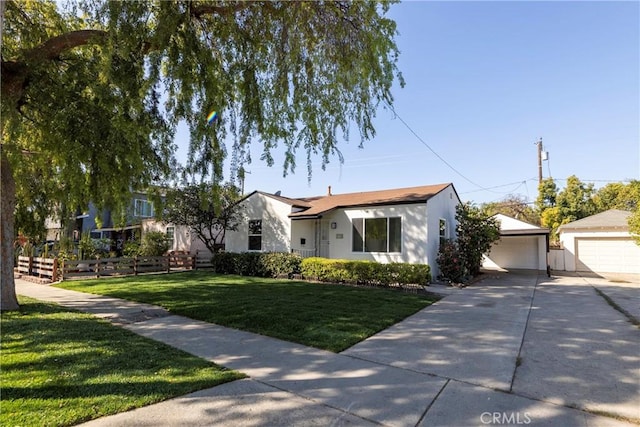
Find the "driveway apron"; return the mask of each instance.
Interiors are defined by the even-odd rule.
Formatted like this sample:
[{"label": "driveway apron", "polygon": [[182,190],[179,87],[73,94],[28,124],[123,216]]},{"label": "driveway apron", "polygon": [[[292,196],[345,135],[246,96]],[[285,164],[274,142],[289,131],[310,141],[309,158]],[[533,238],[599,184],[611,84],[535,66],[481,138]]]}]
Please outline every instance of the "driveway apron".
[{"label": "driveway apron", "polygon": [[536,282],[538,276],[529,274],[498,276],[486,278],[478,285],[463,289],[426,309],[354,346],[342,353],[350,356],[424,373],[431,373],[446,378],[506,391],[510,388]]},{"label": "driveway apron", "polygon": [[[513,389],[515,393],[563,405],[640,420],[640,329],[630,323],[624,315],[610,306],[604,298],[598,294],[588,281],[578,277],[558,277],[540,284],[537,289],[521,355],[521,364],[516,373]],[[626,288],[630,296],[637,293],[640,288]]]}]

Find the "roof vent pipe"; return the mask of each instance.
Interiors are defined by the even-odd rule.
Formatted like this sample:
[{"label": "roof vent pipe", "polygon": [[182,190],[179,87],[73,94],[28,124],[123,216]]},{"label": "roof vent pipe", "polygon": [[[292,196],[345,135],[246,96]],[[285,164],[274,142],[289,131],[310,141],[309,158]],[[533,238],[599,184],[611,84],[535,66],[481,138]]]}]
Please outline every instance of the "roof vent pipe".
[{"label": "roof vent pipe", "polygon": [[328,186],[327,196],[332,196],[331,187],[331,185]]}]

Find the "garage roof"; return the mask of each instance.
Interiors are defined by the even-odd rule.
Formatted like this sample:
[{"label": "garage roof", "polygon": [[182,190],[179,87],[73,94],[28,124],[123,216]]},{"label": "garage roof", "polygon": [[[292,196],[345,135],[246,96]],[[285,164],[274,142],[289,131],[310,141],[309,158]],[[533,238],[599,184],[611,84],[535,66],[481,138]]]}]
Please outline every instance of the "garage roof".
[{"label": "garage roof", "polygon": [[500,222],[500,236],[515,236],[538,235],[549,235],[549,229],[530,224],[526,222],[501,214],[497,214],[493,216]]},{"label": "garage roof", "polygon": [[615,229],[628,230],[628,218],[631,214],[631,212],[622,210],[613,209],[594,215],[560,226],[558,231],[589,229]]}]

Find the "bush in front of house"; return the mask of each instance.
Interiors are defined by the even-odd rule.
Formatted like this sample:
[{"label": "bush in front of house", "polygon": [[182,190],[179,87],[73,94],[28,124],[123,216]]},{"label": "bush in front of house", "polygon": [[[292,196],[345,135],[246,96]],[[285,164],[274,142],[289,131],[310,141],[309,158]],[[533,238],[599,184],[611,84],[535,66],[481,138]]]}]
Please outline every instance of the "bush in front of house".
[{"label": "bush in front of house", "polygon": [[464,283],[467,275],[467,270],[464,264],[463,256],[458,245],[455,241],[448,240],[441,243],[437,257],[437,262],[440,269],[440,276],[444,279],[452,283]]},{"label": "bush in front of house", "polygon": [[245,276],[264,277],[290,277],[294,274],[300,274],[300,267],[301,257],[296,254],[281,252],[267,252],[263,253],[253,252],[236,253],[226,252],[219,252],[214,255],[212,259],[213,268],[216,273],[223,274],[233,274]]},{"label": "bush in front of house", "polygon": [[301,267],[302,274],[306,278],[323,282],[344,283],[379,286],[388,286],[393,284],[404,285],[428,285],[431,280],[430,266],[423,264],[391,263],[384,264],[368,261],[342,260],[313,257],[302,260]]},{"label": "bush in front of house", "polygon": [[144,233],[140,247],[138,253],[139,256],[150,256],[148,257],[162,256],[168,251],[170,246],[165,233],[155,231],[151,231]]}]

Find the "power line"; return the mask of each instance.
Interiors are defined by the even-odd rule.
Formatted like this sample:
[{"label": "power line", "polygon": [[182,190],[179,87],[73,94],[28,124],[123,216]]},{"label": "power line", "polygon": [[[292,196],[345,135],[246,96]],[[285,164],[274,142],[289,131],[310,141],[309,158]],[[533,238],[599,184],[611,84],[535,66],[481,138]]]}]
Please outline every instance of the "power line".
[{"label": "power line", "polygon": [[468,182],[482,190],[490,191],[493,192],[488,188],[486,188],[476,183],[464,175],[448,162],[440,155],[428,144],[411,128],[395,110],[388,102],[387,105],[389,108],[400,121],[420,142],[428,149],[440,160],[447,166],[457,174]]}]

